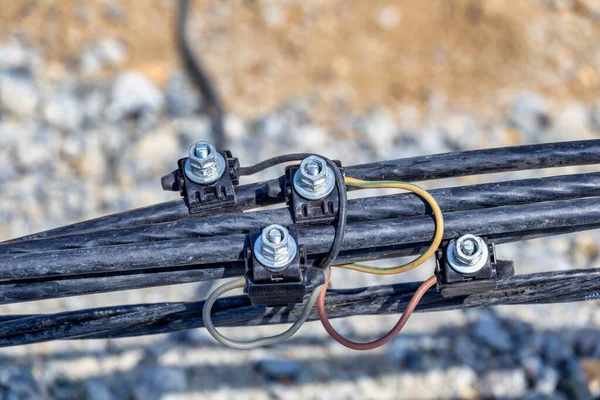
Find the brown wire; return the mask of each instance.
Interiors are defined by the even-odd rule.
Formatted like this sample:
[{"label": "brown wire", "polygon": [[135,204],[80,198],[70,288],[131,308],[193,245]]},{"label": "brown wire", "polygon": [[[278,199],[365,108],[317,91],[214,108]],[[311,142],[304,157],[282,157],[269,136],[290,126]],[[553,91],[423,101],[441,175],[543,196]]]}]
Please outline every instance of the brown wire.
[{"label": "brown wire", "polygon": [[322,289],[318,298],[317,306],[319,317],[324,328],[337,342],[349,348],[356,350],[369,350],[377,348],[387,343],[402,330],[419,302],[425,293],[436,284],[436,277],[432,276],[424,282],[421,285],[415,292],[405,309],[399,320],[391,330],[385,335],[379,339],[369,342],[363,343],[351,341],[340,335],[332,326],[327,316],[325,304],[325,296],[331,276],[331,274],[327,279]]}]

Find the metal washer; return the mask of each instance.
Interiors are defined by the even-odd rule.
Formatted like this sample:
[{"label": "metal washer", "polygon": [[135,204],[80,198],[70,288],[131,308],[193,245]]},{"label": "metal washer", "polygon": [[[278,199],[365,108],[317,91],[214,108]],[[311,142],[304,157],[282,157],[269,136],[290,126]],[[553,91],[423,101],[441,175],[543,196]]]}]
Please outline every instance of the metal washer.
[{"label": "metal washer", "polygon": [[310,191],[303,188],[300,182],[300,168],[296,171],[293,178],[293,182],[294,188],[299,195],[304,198],[308,200],[317,200],[322,198],[330,194],[333,190],[335,186],[335,176],[332,169],[329,166],[325,165],[325,169],[327,184],[327,186],[322,190],[315,192]]},{"label": "metal washer", "polygon": [[216,163],[216,167],[217,171],[213,177],[206,178],[195,175],[191,169],[189,157],[186,161],[184,165],[184,171],[187,178],[196,183],[203,185],[210,184],[215,182],[221,178],[225,170],[225,159],[218,151],[215,155]]}]

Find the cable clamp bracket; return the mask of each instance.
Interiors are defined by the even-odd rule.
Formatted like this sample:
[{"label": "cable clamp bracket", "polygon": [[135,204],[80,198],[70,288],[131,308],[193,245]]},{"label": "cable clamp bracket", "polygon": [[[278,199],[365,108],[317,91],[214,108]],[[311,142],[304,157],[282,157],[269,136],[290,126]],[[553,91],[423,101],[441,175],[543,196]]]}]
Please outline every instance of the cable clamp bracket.
[{"label": "cable clamp bracket", "polygon": [[218,179],[208,182],[202,182],[202,179],[196,179],[190,171],[190,157],[183,158],[177,161],[178,169],[161,178],[161,183],[164,190],[169,191],[179,191],[189,210],[190,214],[197,214],[234,207],[237,203],[235,188],[239,183],[239,162],[238,158],[233,157],[231,151],[225,150],[217,153],[220,169]]},{"label": "cable clamp bracket", "polygon": [[[246,277],[245,293],[249,296],[253,305],[280,306],[303,303],[305,295],[315,287],[324,283],[325,279],[324,271],[308,267],[306,254],[303,246],[298,246],[297,234],[295,225],[284,227],[277,225],[272,225],[263,229],[252,229],[247,236],[244,250]],[[278,249],[275,243],[263,243],[268,240],[270,232],[275,229],[280,230],[284,236],[278,236],[279,243],[288,243],[291,250]],[[289,256],[288,260],[284,259],[284,264],[277,263],[285,256]]]},{"label": "cable clamp bracket", "polygon": [[[287,166],[285,171],[284,188],[286,203],[289,207],[294,223],[299,226],[306,225],[324,225],[332,223],[339,216],[339,194],[334,175],[330,168],[321,157],[311,156],[304,160],[302,164]],[[302,169],[307,168],[311,168],[315,164],[318,172],[313,177]],[[340,160],[332,160],[338,167],[343,177],[344,172]]]},{"label": "cable clamp bracket", "polygon": [[514,261],[497,260],[495,246],[485,238],[468,234],[462,236],[455,240],[444,243],[436,252],[436,265],[435,272],[437,279],[437,290],[444,297],[464,296],[489,292],[494,290],[498,287],[498,283],[508,279],[514,275]]}]

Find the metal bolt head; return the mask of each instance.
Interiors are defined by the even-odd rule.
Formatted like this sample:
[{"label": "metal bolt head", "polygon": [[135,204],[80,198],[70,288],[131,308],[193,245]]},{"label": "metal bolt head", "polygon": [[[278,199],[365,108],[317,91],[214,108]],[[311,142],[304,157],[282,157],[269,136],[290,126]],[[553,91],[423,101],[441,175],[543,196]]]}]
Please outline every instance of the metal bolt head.
[{"label": "metal bolt head", "polygon": [[276,244],[280,244],[283,239],[283,235],[282,231],[276,228],[269,230],[267,238],[270,243]]},{"label": "metal bolt head", "polygon": [[305,173],[309,176],[315,176],[319,174],[322,170],[322,166],[318,162],[314,160],[311,160],[304,165],[304,169]]},{"label": "metal bolt head", "polygon": [[332,170],[322,158],[315,156],[309,156],[303,160],[298,170],[295,174],[293,180],[294,187],[300,196],[310,200],[314,200],[322,198],[328,195],[334,189],[335,183],[335,177]]},{"label": "metal bolt head", "polygon": [[194,148],[195,156],[201,159],[205,159],[210,154],[211,150],[210,146],[208,143],[204,142],[200,142],[195,144],[195,150]]},{"label": "metal bolt head", "polygon": [[482,239],[476,236],[470,234],[466,234],[458,238],[456,242],[456,255],[458,260],[466,264],[471,265],[476,264],[480,260],[483,255],[485,244]]},{"label": "metal bolt head", "polygon": [[184,167],[186,175],[190,180],[200,184],[209,184],[218,180],[224,172],[225,168],[225,161],[222,155],[216,151],[213,145],[205,141],[201,141],[192,145],[189,150],[189,157]]},{"label": "metal bolt head", "polygon": [[268,269],[275,270],[285,269],[291,262],[295,258],[297,250],[295,241],[289,234],[288,230],[281,225],[273,224],[263,229],[259,238],[254,245],[254,253],[257,261]]},{"label": "metal bolt head", "polygon": [[489,251],[485,242],[482,238],[471,234],[466,234],[449,243],[447,251],[447,262],[450,267],[459,273],[467,275],[477,273],[485,264],[489,255]]},{"label": "metal bolt head", "polygon": [[472,239],[467,239],[462,242],[460,246],[460,249],[462,253],[468,256],[470,256],[476,253],[478,249],[478,245],[476,241]]}]

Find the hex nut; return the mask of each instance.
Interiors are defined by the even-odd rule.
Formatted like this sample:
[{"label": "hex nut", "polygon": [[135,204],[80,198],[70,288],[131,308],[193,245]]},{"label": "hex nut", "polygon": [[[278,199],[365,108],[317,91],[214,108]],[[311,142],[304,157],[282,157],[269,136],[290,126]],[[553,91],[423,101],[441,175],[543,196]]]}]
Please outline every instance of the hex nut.
[{"label": "hex nut", "polygon": [[201,141],[192,145],[189,150],[189,157],[184,166],[184,170],[187,177],[194,182],[200,184],[208,184],[213,183],[220,179],[225,170],[225,160],[223,156],[217,152],[214,146],[208,142]]},{"label": "hex nut", "polygon": [[322,158],[315,156],[309,156],[303,160],[293,178],[294,187],[297,193],[302,197],[308,200],[318,200],[328,195],[333,191],[335,184],[335,176],[332,170]]},{"label": "hex nut", "polygon": [[[489,256],[489,250],[484,240],[480,237],[470,234],[466,234],[450,242],[447,249],[447,262],[450,267],[457,272],[464,275],[471,275],[476,273],[485,266]],[[474,250],[470,251],[471,247]]]},{"label": "hex nut", "polygon": [[261,234],[254,244],[254,255],[258,262],[268,269],[275,271],[285,269],[293,260],[296,256],[297,250],[296,242],[290,235],[288,230],[280,225],[274,224],[268,226],[262,230]]}]

